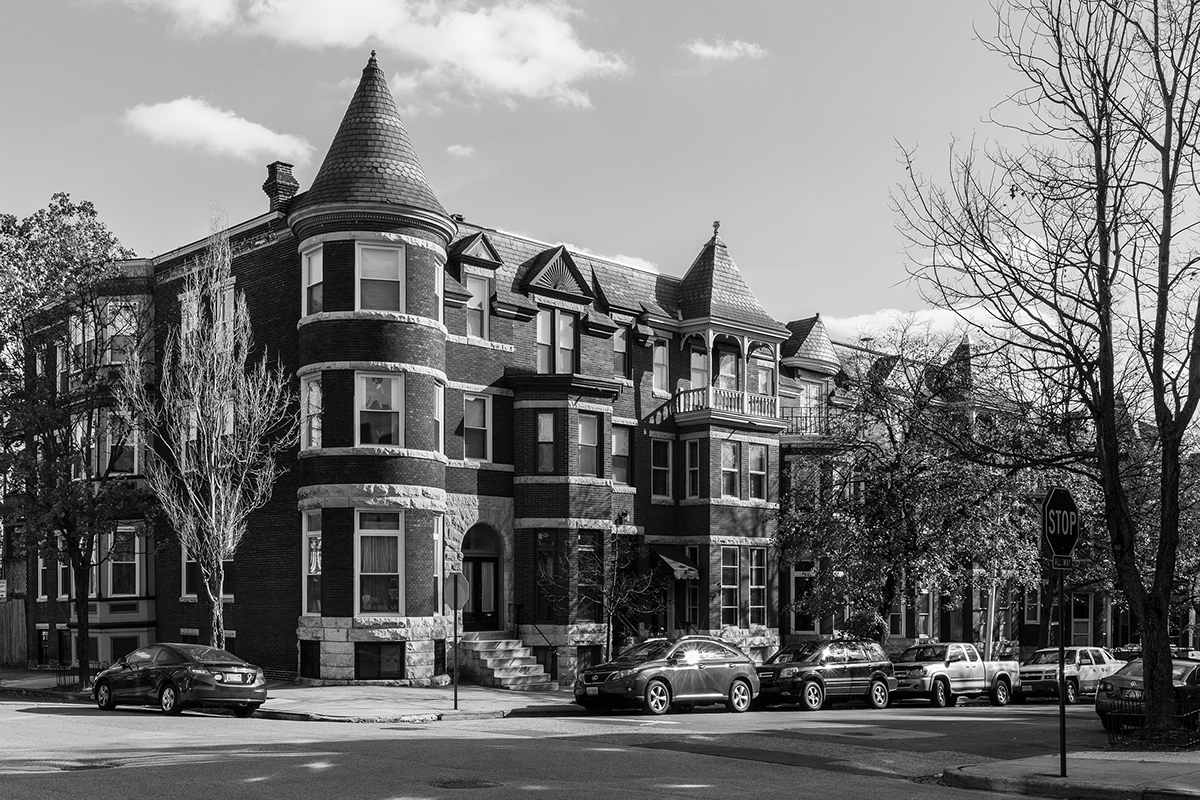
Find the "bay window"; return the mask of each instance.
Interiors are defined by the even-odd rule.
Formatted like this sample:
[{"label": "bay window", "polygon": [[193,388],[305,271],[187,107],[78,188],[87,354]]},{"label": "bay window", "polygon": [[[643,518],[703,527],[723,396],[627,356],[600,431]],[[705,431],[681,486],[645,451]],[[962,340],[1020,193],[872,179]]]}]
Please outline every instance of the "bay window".
[{"label": "bay window", "polygon": [[304,290],[302,316],[323,312],[323,249],[319,246],[303,255],[303,270]]},{"label": "bay window", "polygon": [[360,373],[357,377],[357,410],[358,445],[378,445],[403,446],[402,419],[403,374],[376,375]]},{"label": "bay window", "polygon": [[728,497],[740,497],[740,443],[726,441],[722,443],[721,471],[722,475],[722,495]]},{"label": "bay window", "polygon": [[612,457],[612,478],[615,484],[632,485],[631,455],[632,437],[632,429],[625,426],[613,426],[611,435]]},{"label": "bay window", "polygon": [[538,308],[536,328],[537,343],[537,373],[542,374],[571,374],[576,371],[577,333],[577,314],[557,308]]},{"label": "bay window", "polygon": [[735,546],[723,546],[721,552],[721,624],[736,627],[739,623],[740,595],[740,569],[739,548]]},{"label": "bay window", "polygon": [[651,482],[652,496],[671,498],[671,441],[655,439],[651,441]]},{"label": "bay window", "polygon": [[699,440],[692,439],[686,442],[686,479],[687,483],[686,494],[687,498],[697,498],[700,494],[700,471]]},{"label": "bay window", "polygon": [[404,615],[404,584],[401,512],[371,512],[358,510],[356,514],[357,584],[357,613],[379,613]]},{"label": "bay window", "polygon": [[134,596],[138,594],[139,574],[139,566],[137,548],[137,529],[119,526],[110,545],[109,554],[109,575],[108,596]]},{"label": "bay window", "polygon": [[535,468],[538,473],[552,473],[555,468],[555,412],[537,412],[536,417],[536,445]]},{"label": "bay window", "polygon": [[477,461],[491,461],[491,404],[488,395],[464,395],[463,435],[464,439],[464,454],[466,459]]},{"label": "bay window", "polygon": [[302,417],[301,440],[301,447],[305,449],[322,447],[322,416],[323,404],[321,375],[317,374],[305,377],[302,381],[301,388]]},{"label": "bay window", "polygon": [[748,467],[749,477],[749,497],[753,499],[766,500],[767,462],[767,449],[765,445],[749,445],[749,463]]},{"label": "bay window", "polygon": [[600,416],[593,414],[580,414],[578,422],[578,467],[580,475],[589,476],[599,476],[600,450],[599,444]]},{"label": "bay window", "polygon": [[367,245],[359,243],[357,247],[357,258],[358,280],[357,284],[358,306],[360,310],[405,311],[405,251],[404,247]]},{"label": "bay window", "polygon": [[749,550],[750,561],[749,566],[749,625],[766,625],[766,585],[767,577],[766,548],[752,546]]},{"label": "bay window", "polygon": [[304,512],[303,516],[305,567],[304,593],[303,604],[304,614],[321,614],[322,536],[322,510],[317,510]]}]

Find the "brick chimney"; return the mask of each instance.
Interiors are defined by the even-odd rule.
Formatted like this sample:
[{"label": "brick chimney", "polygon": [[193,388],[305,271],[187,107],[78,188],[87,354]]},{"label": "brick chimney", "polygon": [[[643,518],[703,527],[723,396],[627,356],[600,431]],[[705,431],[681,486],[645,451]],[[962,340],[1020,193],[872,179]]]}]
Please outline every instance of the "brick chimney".
[{"label": "brick chimney", "polygon": [[270,211],[285,210],[289,202],[299,189],[299,185],[292,173],[293,164],[277,161],[267,165],[268,177],[261,188],[270,197]]}]

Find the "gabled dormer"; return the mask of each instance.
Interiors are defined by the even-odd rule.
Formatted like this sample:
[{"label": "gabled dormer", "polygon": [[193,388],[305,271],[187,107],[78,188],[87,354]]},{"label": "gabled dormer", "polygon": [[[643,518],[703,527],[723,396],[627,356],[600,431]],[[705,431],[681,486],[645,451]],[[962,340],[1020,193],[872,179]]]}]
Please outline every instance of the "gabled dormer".
[{"label": "gabled dormer", "polygon": [[485,232],[480,231],[455,242],[448,252],[449,262],[457,267],[463,264],[489,269],[495,271],[503,266],[503,261]]},{"label": "gabled dormer", "polygon": [[595,301],[595,296],[589,284],[564,246],[560,245],[536,256],[528,266],[520,283],[521,290],[528,294],[537,293],[584,305],[590,305]]}]

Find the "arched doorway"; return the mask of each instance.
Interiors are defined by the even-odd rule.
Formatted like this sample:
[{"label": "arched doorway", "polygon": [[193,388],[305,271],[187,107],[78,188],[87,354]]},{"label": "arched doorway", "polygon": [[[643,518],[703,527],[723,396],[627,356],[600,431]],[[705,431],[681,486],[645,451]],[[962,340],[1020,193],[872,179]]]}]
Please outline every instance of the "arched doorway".
[{"label": "arched doorway", "polygon": [[463,609],[463,625],[465,631],[488,631],[501,629],[499,616],[501,543],[495,532],[485,525],[476,525],[465,533],[462,545],[463,561],[463,572],[470,585],[469,599]]}]

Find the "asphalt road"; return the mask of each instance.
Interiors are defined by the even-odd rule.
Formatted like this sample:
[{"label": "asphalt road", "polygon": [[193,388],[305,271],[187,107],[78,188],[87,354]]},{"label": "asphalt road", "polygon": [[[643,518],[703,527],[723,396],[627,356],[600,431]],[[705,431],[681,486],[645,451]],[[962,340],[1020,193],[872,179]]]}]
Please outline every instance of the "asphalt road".
[{"label": "asphalt road", "polygon": [[[170,798],[268,799],[351,798],[398,800],[405,798],[628,798],[877,798],[983,798],[987,794],[938,786],[936,778],[944,769],[969,763],[1058,752],[1057,704],[996,707],[975,704],[940,710],[913,703],[875,712],[862,706],[837,707],[812,713],[781,708],[735,715],[716,709],[652,718],[633,713],[567,718],[516,718],[400,725],[293,722],[190,713],[171,719],[149,709],[120,709],[107,713],[88,706],[0,699],[0,797],[4,800]],[[1069,750],[1101,750],[1107,741],[1089,705],[1068,708]]]}]

